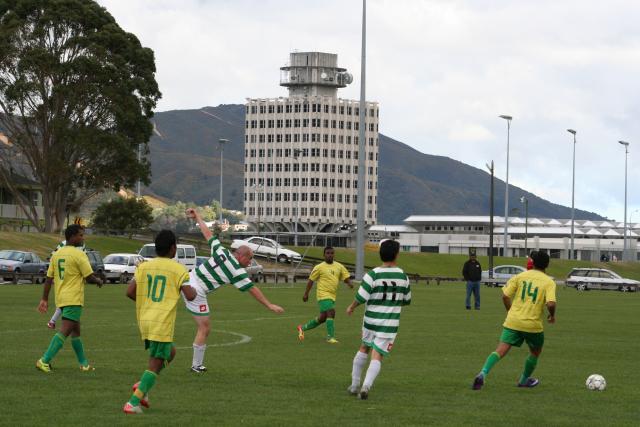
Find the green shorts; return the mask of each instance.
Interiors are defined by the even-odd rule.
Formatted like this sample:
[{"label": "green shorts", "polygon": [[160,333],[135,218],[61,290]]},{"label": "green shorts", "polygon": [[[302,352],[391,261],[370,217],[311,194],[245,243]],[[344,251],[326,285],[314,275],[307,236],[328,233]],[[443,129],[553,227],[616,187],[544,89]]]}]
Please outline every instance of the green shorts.
[{"label": "green shorts", "polygon": [[324,300],[319,300],[318,303],[319,309],[321,313],[324,312],[331,310],[335,308],[335,301],[330,299],[322,299]]},{"label": "green shorts", "polygon": [[76,322],[79,322],[82,314],[83,307],[78,305],[69,306],[61,307],[62,313],[62,318]]},{"label": "green shorts", "polygon": [[150,340],[145,340],[145,349],[149,349],[149,354],[151,358],[156,358],[166,360],[170,360],[171,358],[172,349],[174,348],[174,344],[171,342],[161,342]]},{"label": "green shorts", "polygon": [[503,327],[503,331],[500,338],[500,341],[513,346],[520,347],[525,340],[527,344],[531,349],[542,349],[544,342],[544,332],[535,333],[531,332],[527,332],[519,331]]}]

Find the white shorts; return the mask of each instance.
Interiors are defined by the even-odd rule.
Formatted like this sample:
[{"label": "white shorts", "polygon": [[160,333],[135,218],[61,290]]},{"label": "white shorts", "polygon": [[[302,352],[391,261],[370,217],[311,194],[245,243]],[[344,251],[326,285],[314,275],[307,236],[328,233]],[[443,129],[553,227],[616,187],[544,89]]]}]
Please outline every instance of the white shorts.
[{"label": "white shorts", "polygon": [[375,349],[379,353],[383,355],[387,355],[392,349],[395,339],[395,335],[393,338],[381,337],[374,331],[368,330],[364,328],[362,330],[362,343],[368,347]]},{"label": "white shorts", "polygon": [[195,316],[208,316],[210,313],[206,292],[201,286],[188,282],[196,291],[196,296],[193,301],[188,301],[183,293],[181,293],[187,309],[189,312]]}]

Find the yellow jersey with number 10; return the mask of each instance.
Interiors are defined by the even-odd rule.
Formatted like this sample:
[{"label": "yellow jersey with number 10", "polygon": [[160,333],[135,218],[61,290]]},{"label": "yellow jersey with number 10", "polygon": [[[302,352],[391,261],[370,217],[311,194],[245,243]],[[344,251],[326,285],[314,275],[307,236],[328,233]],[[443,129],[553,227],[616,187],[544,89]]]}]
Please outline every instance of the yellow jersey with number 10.
[{"label": "yellow jersey with number 10", "polygon": [[89,260],[85,252],[73,246],[65,246],[57,250],[52,256],[46,276],[54,279],[55,303],[57,307],[74,306],[72,305],[84,306],[84,292],[85,278],[93,273]]},{"label": "yellow jersey with number 10", "polygon": [[547,302],[556,302],[556,284],[551,278],[541,271],[535,270],[530,270],[519,274],[511,278],[503,289],[503,294],[507,296],[511,299],[512,304],[503,326],[507,328],[519,331],[537,333],[543,331],[543,323],[544,309]]},{"label": "yellow jersey with number 10", "polygon": [[188,272],[185,267],[172,259],[158,257],[142,263],[136,269],[135,275],[136,287],[136,314],[142,339],[163,342],[172,342],[175,328],[176,308],[180,295],[180,290],[184,283],[188,282],[189,278]]}]

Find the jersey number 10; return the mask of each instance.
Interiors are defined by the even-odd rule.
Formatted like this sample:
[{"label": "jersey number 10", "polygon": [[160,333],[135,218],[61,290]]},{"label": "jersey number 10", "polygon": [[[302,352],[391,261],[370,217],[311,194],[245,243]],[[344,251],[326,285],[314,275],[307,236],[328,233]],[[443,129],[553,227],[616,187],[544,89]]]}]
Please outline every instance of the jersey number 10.
[{"label": "jersey number 10", "polygon": [[[166,284],[166,277],[163,275],[157,275],[153,277],[147,273],[148,284],[147,291],[147,298],[151,298],[152,302],[159,302],[163,300]],[[158,289],[160,283],[159,296],[158,293]]]}]

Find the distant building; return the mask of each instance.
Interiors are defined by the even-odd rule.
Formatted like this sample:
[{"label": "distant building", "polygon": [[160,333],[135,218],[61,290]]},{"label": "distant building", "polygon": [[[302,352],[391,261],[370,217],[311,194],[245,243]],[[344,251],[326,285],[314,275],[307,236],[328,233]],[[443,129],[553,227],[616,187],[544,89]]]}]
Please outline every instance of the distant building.
[{"label": "distant building", "polygon": [[[37,230],[30,222],[11,192],[5,187],[0,184],[0,223],[4,229],[33,231]],[[18,188],[21,194],[34,203],[39,218],[43,218],[42,195],[42,186],[36,182],[17,174],[12,174],[12,183]]]},{"label": "distant building", "polygon": [[[317,52],[296,52],[290,54],[290,64],[281,68],[281,85],[288,88],[290,96],[267,99],[252,98],[247,100],[246,107],[244,174],[244,213],[247,221],[256,229],[274,233],[296,231],[303,233],[333,233],[345,225],[356,223],[357,214],[359,121],[359,101],[337,98],[337,88],[343,88],[352,81],[351,75],[337,65],[337,55]],[[378,135],[379,108],[376,102],[366,102],[366,146],[365,219],[367,226],[377,222],[378,167],[379,140]]]},{"label": "distant building", "polygon": [[[369,241],[377,242],[385,238],[393,238],[399,241],[403,251],[414,252],[430,252],[452,254],[467,254],[470,248],[475,248],[478,255],[489,255],[490,216],[424,215],[413,215],[404,220],[405,225],[377,225],[370,227],[367,233]],[[526,226],[524,218],[510,216],[508,231],[508,256],[526,257],[526,250],[545,250],[553,258],[568,259],[570,249],[571,219],[552,219],[528,218]],[[574,220],[574,248],[578,260],[599,261],[604,257],[610,259],[622,259],[624,228],[624,223],[613,221]],[[638,249],[638,240],[640,236],[640,223],[628,224],[627,234],[629,247],[634,260],[640,260]],[[503,255],[503,246],[504,218],[494,216],[494,255]]]}]

